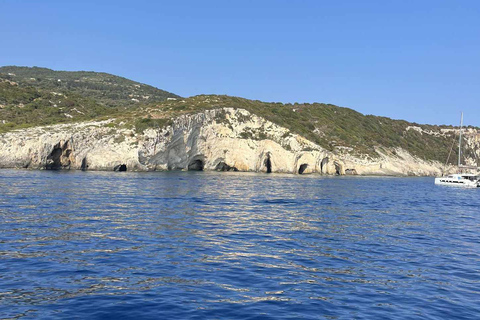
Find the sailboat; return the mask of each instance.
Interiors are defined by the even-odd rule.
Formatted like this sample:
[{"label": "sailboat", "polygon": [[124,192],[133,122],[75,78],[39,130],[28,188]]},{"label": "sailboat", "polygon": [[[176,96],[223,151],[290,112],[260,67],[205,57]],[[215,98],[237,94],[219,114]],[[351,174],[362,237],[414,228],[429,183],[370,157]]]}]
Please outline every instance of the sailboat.
[{"label": "sailboat", "polygon": [[459,139],[458,166],[458,170],[459,168],[460,173],[455,174],[451,174],[445,177],[441,177],[435,178],[435,184],[462,187],[473,188],[480,187],[480,176],[473,174],[461,173],[461,169],[477,169],[476,167],[462,166],[461,163],[461,148],[462,140],[463,118],[463,111],[461,114],[460,130]]}]

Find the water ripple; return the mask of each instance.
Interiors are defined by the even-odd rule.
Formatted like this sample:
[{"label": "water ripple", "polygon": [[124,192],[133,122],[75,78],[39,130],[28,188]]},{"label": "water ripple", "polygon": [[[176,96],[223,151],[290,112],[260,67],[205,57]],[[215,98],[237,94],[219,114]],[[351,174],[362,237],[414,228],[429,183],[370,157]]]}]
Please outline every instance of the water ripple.
[{"label": "water ripple", "polygon": [[1,170],[0,178],[0,318],[11,319],[115,318],[168,319],[372,319],[470,319],[478,317],[480,310],[476,302],[480,297],[480,218],[476,211],[480,203],[477,190],[464,190],[436,187],[430,178],[384,178],[303,176],[226,173],[199,173],[183,172],[149,173],[63,172]]}]

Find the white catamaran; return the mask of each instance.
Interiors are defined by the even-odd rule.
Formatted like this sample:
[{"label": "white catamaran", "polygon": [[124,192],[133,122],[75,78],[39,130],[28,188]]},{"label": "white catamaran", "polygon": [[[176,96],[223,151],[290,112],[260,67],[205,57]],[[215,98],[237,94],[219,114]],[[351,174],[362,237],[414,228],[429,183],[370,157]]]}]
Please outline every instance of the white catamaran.
[{"label": "white catamaran", "polygon": [[[451,174],[445,177],[435,178],[435,184],[442,185],[454,186],[463,187],[473,188],[480,187],[480,176],[475,174],[461,173]],[[461,117],[460,129],[459,140],[458,165],[460,173],[464,169],[477,169],[477,167],[463,166],[461,164],[461,150],[462,138],[463,116],[463,111]]]}]

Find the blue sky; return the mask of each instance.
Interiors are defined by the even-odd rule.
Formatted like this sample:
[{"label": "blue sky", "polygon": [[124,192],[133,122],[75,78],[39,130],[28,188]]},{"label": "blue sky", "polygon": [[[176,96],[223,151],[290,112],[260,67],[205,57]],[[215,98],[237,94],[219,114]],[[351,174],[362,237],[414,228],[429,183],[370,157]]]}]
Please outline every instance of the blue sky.
[{"label": "blue sky", "polygon": [[216,93],[274,102],[323,102],[351,108],[363,113],[432,124],[458,124],[461,110],[465,112],[465,123],[480,126],[480,1],[408,1],[348,1],[267,0],[217,1],[102,1],[0,0],[0,65],[42,66],[58,70],[88,70],[108,72],[152,85],[183,96]]}]

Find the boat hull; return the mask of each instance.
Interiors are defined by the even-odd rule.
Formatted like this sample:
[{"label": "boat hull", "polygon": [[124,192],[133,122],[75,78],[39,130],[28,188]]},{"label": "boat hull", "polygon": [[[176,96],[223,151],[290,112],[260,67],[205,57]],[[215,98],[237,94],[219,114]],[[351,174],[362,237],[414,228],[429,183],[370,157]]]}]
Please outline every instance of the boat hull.
[{"label": "boat hull", "polygon": [[465,179],[459,179],[453,178],[442,177],[438,178],[435,178],[435,184],[438,185],[450,186],[468,188],[475,188],[480,187],[479,182],[477,181],[473,181]]}]

